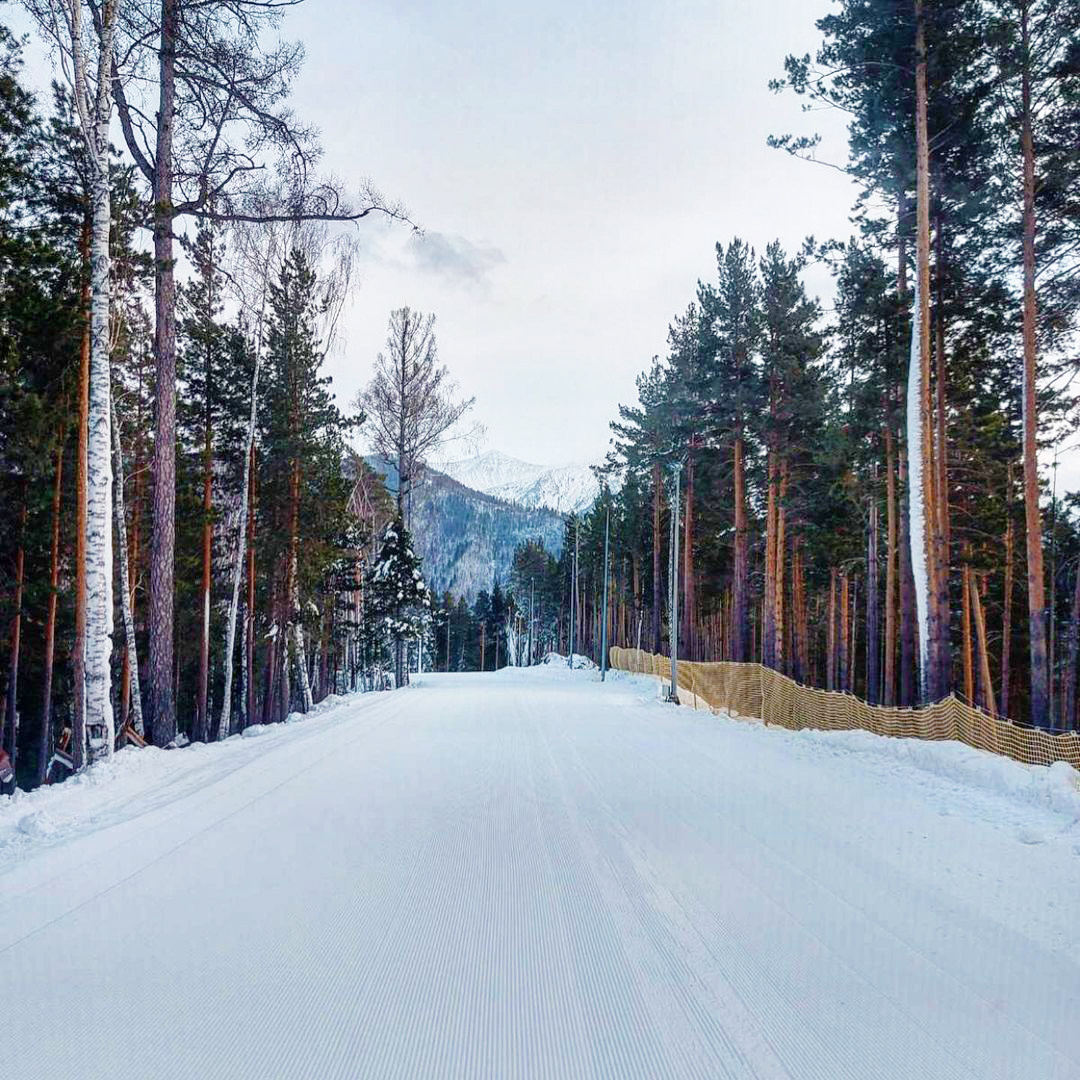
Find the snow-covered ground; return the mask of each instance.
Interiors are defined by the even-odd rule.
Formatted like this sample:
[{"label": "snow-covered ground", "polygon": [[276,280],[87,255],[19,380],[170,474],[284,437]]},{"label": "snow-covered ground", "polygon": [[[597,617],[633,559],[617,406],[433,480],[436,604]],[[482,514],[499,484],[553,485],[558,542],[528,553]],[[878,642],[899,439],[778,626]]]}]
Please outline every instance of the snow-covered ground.
[{"label": "snow-covered ground", "polygon": [[417,688],[345,701],[312,718],[218,745],[174,752],[128,751],[81,781],[0,803],[0,1075],[27,1078],[554,1077],[1076,1080],[1080,1075],[1080,942],[1075,915],[1080,889],[1080,792],[1069,769],[1031,770],[950,744],[929,746],[851,734],[789,733],[659,703],[655,680],[550,665],[490,675],[425,676]]}]

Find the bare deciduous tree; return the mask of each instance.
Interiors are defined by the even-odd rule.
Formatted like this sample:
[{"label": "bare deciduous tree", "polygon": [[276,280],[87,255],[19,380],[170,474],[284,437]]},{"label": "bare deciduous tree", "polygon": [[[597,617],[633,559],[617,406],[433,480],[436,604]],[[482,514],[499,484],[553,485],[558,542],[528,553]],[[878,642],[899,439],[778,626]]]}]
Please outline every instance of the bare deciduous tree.
[{"label": "bare deciduous tree", "polygon": [[[388,205],[368,186],[353,204],[334,183],[315,183],[310,175],[321,154],[314,129],[299,122],[286,105],[292,83],[304,58],[301,44],[275,41],[282,11],[298,4],[296,0],[131,0],[124,5],[121,32],[114,51],[115,70],[137,72],[137,80],[114,80],[113,89],[126,146],[152,192],[155,271],[156,402],[149,612],[149,719],[154,741],[162,746],[174,738],[176,726],[173,675],[176,395],[176,306],[174,234],[176,220],[185,216],[231,222],[324,220],[355,221],[377,212],[404,219],[402,208]],[[269,203],[265,195],[273,186],[264,179],[271,170],[295,193],[286,203]]]},{"label": "bare deciduous tree", "polygon": [[433,317],[403,307],[390,313],[386,351],[378,355],[373,379],[357,398],[357,405],[369,418],[372,444],[376,452],[396,466],[398,475],[397,492],[397,511],[408,524],[411,507],[410,493],[413,484],[430,455],[447,440],[451,431],[472,407],[476,398],[456,401],[456,387],[450,379],[448,369],[438,363]]}]

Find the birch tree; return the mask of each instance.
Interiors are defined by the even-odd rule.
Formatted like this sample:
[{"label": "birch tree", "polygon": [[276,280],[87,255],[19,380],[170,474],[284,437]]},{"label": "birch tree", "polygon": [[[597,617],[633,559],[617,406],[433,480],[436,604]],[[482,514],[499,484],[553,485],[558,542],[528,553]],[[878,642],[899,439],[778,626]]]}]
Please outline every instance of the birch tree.
[{"label": "birch tree", "polygon": [[[272,266],[279,256],[279,228],[272,224],[239,231],[238,273],[233,276],[242,308],[252,315],[252,338],[254,346],[254,360],[249,400],[249,416],[244,448],[243,478],[236,530],[236,548],[230,572],[230,595],[224,659],[224,690],[217,732],[218,740],[228,737],[230,729],[236,629],[239,606],[240,587],[245,559],[248,554],[249,514],[251,510],[248,497],[250,485],[258,415],[259,381],[263,352],[264,327]],[[251,620],[249,612],[244,624],[246,629]]]},{"label": "birch tree", "polygon": [[[25,0],[25,5],[48,41],[55,47],[73,94],[79,129],[85,143],[90,174],[92,215],[90,254],[90,351],[87,468],[86,556],[85,722],[92,749],[111,756],[115,734],[110,691],[110,667],[113,600],[112,593],[112,487],[110,413],[110,250],[111,206],[109,129],[113,104],[112,91],[120,81],[112,59],[121,0],[105,0],[99,5],[79,0]],[[75,764],[82,764],[82,738],[76,738]]]}]

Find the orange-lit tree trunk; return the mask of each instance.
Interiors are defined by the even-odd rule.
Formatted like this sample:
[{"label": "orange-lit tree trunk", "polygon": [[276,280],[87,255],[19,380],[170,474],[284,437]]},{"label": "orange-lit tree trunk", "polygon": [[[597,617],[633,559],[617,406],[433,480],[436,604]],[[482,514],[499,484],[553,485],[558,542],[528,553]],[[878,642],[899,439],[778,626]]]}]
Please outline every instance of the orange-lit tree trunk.
[{"label": "orange-lit tree trunk", "polygon": [[734,445],[734,567],[732,597],[732,627],[731,660],[743,663],[749,659],[748,588],[748,542],[745,497],[745,474],[743,437],[739,420]]},{"label": "orange-lit tree trunk", "polygon": [[696,656],[696,621],[697,617],[693,542],[694,538],[695,456],[692,445],[688,455],[686,470],[685,513],[683,533],[683,574],[684,578],[682,599],[684,626],[684,646],[687,656],[692,658]]},{"label": "orange-lit tree trunk", "polygon": [[[764,584],[763,613],[764,645],[762,663],[769,668],[776,668],[775,644],[776,636],[776,563],[779,471],[776,451],[771,447],[768,453],[767,478],[765,571]],[[771,409],[775,412],[775,402]]]},{"label": "orange-lit tree trunk", "polygon": [[652,625],[652,652],[658,655],[661,651],[662,587],[661,484],[661,464],[657,459],[652,466],[653,494],[653,516],[652,539],[653,570]]},{"label": "orange-lit tree trunk", "polygon": [[785,505],[789,473],[786,460],[781,462],[779,495],[776,516],[776,539],[774,551],[775,562],[774,579],[774,634],[773,659],[776,670],[781,671],[785,670],[784,636],[785,621],[784,598],[786,539],[786,528]]},{"label": "orange-lit tree trunk", "polygon": [[890,707],[896,702],[895,673],[897,638],[896,585],[897,547],[896,483],[895,478],[895,456],[891,426],[887,425],[884,430],[884,438],[886,462],[886,525],[887,541],[885,577],[884,657],[881,702]]},{"label": "orange-lit tree trunk", "polygon": [[965,700],[970,703],[975,701],[974,680],[974,661],[972,615],[971,601],[972,579],[970,564],[965,561],[962,572],[963,582],[962,613],[963,680]]},{"label": "orange-lit tree trunk", "polygon": [[836,603],[837,599],[837,570],[833,567],[830,571],[830,582],[828,606],[828,619],[826,641],[826,689],[830,691],[837,689],[836,683],[837,661],[836,633],[837,623]]},{"label": "orange-lit tree trunk", "polygon": [[973,619],[975,630],[977,651],[978,689],[977,704],[992,715],[996,715],[993,686],[990,669],[985,617],[978,585],[972,573],[970,585]]},{"label": "orange-lit tree trunk", "polygon": [[1030,14],[1030,0],[1020,0],[1021,24],[1021,129],[1023,212],[1022,274],[1023,278],[1023,449],[1030,662],[1030,719],[1033,726],[1044,728],[1049,727],[1049,675],[1047,651],[1047,623],[1037,457],[1038,408],[1037,403],[1037,346],[1036,329],[1037,307],[1035,283],[1035,178],[1032,121]]},{"label": "orange-lit tree trunk", "polygon": [[878,509],[876,494],[871,500],[869,519],[867,565],[866,649],[866,699],[872,704],[877,704],[880,699],[880,674],[879,659],[880,639],[879,635],[878,560],[879,539],[878,534]]}]

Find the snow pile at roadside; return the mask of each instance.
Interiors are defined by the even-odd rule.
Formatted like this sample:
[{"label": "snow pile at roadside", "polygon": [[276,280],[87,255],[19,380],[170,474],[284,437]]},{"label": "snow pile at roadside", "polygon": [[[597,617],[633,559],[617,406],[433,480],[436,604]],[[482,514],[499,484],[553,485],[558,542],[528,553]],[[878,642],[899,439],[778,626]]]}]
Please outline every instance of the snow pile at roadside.
[{"label": "snow pile at roadside", "polygon": [[[584,655],[575,653],[573,657],[573,661],[572,668],[581,670],[598,670],[598,666],[588,657]],[[545,655],[541,662],[543,665],[556,665],[560,664],[569,669],[571,665],[567,664],[567,657],[554,651],[551,651]]]},{"label": "snow pile at roadside", "polygon": [[834,732],[807,729],[792,734],[795,738],[818,744],[832,753],[886,756],[941,777],[1047,809],[1080,823],[1080,773],[1064,761],[1047,766],[1026,765],[1009,758],[974,748],[957,741],[936,741],[881,736],[861,730]]},{"label": "snow pile at roadside", "polygon": [[[877,759],[887,759],[966,786],[1054,812],[1075,824],[1080,824],[1080,773],[1064,761],[1045,766],[1023,764],[1005,756],[977,749],[956,740],[938,741],[882,736],[864,730],[826,731],[809,728],[795,731],[776,726],[765,726],[753,718],[731,716],[726,710],[713,710],[715,716],[730,723],[764,732],[766,737],[782,737],[799,744],[812,746],[831,756],[872,756]],[[664,697],[665,682],[653,676],[614,671],[608,674],[621,682],[640,684],[647,692],[641,699]]]},{"label": "snow pile at roadside", "polygon": [[217,744],[195,743],[173,750],[127,747],[60,783],[0,798],[0,866],[8,866],[36,849],[125,820],[164,801],[190,793],[258,759],[285,741],[322,729],[327,721],[337,722],[345,715],[342,706],[357,704],[357,696],[330,695],[306,714],[292,713],[282,722],[254,726]]}]

